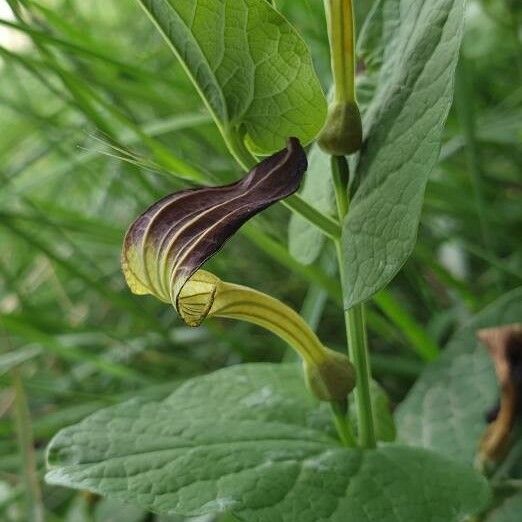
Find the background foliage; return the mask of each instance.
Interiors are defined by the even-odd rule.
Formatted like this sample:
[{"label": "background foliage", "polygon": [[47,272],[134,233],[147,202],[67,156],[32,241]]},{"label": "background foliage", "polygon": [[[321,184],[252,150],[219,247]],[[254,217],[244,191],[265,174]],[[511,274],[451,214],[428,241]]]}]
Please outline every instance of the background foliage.
[{"label": "background foliage", "polygon": [[[160,400],[186,378],[240,362],[278,361],[288,357],[283,344],[266,333],[242,323],[209,322],[195,331],[181,325],[172,310],[150,298],[136,298],[125,288],[118,264],[122,235],[132,219],[155,199],[190,182],[218,183],[235,179],[240,173],[181,67],[134,1],[9,0],[16,14],[23,4],[23,17],[0,22],[9,32],[0,47],[0,315],[0,519],[26,520],[25,490],[33,491],[32,505],[50,520],[147,520],[142,511],[43,484],[43,449],[53,433],[103,406],[113,404],[139,391],[143,396]],[[522,58],[520,36],[521,9],[514,0],[469,1],[465,39],[458,68],[456,94],[437,167],[429,181],[418,243],[413,256],[387,290],[380,293],[370,306],[369,319],[374,373],[398,405],[425,365],[470,316],[521,283],[520,174],[522,166]],[[337,288],[327,259],[305,267],[287,252],[288,211],[279,206],[257,218],[212,263],[222,278],[256,286],[296,306],[332,348],[344,344],[344,331]],[[328,50],[321,2],[278,0],[278,6],[303,34],[314,55],[315,65],[326,90],[329,84]],[[361,24],[372,4],[361,0],[358,4]]]}]

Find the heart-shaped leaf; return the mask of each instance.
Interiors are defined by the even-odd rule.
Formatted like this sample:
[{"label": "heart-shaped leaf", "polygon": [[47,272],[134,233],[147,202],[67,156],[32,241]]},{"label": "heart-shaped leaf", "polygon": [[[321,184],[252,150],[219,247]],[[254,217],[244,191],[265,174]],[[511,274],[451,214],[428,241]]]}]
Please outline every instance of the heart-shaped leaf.
[{"label": "heart-shaped leaf", "polygon": [[255,364],[234,367],[189,381],[162,402],[132,401],[100,411],[79,424],[61,431],[51,443],[48,454],[49,467],[48,482],[95,492],[139,505],[152,511],[196,515],[230,510],[242,520],[250,522],[346,522],[405,522],[431,520],[458,522],[466,515],[481,509],[489,498],[487,483],[470,468],[421,449],[391,446],[367,452],[342,448],[329,427],[328,410],[318,404],[302,385],[300,370],[294,365]]},{"label": "heart-shaped leaf", "polygon": [[288,21],[265,0],[139,0],[184,66],[224,135],[241,135],[253,153],[268,154],[282,148],[288,136],[295,136],[304,144],[310,142],[323,126],[326,110],[326,101],[313,67],[310,53],[305,43]]}]

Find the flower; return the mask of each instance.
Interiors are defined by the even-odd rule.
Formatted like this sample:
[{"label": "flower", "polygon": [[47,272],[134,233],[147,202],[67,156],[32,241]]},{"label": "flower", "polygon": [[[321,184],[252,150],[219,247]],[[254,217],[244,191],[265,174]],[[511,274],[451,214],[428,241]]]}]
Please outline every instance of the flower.
[{"label": "flower", "polygon": [[305,152],[296,138],[289,138],[287,147],[259,163],[242,179],[232,184],[218,187],[204,187],[186,190],[169,195],[152,205],[132,223],[125,237],[122,255],[122,269],[128,285],[134,294],[151,294],[163,301],[170,302],[177,307],[177,298],[181,290],[192,274],[221,248],[226,241],[249,219],[272,204],[294,193],[298,188],[307,166]]},{"label": "flower", "polygon": [[279,300],[248,287],[225,282],[209,272],[200,269],[247,220],[274,203],[294,193],[298,188],[307,166],[305,152],[296,138],[289,138],[286,148],[260,162],[244,178],[233,184],[219,187],[205,187],[186,190],[169,195],[150,207],[133,222],[126,234],[122,254],[122,269],[128,285],[134,294],[150,294],[174,306],[181,317],[189,326],[199,326],[206,317],[222,317],[242,320],[264,327],[288,342],[303,358],[306,378],[310,388],[319,399],[330,401],[345,401],[347,394],[354,388],[354,373],[348,358],[323,346],[315,334],[298,314]]}]

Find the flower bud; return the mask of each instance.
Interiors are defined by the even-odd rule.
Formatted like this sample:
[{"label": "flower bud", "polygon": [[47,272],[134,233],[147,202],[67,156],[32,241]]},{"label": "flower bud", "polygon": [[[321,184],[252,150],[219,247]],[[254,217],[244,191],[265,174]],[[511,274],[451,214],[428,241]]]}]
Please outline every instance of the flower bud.
[{"label": "flower bud", "polygon": [[355,372],[347,356],[329,349],[325,347],[324,360],[318,363],[317,362],[311,363],[305,359],[304,368],[307,385],[312,393],[321,401],[333,401],[340,402],[345,401],[348,395],[355,388]]},{"label": "flower bud", "polygon": [[339,156],[348,155],[356,152],[360,149],[362,142],[362,125],[360,113],[356,101],[348,102],[336,102],[330,105],[326,122],[318,138],[319,145],[323,151],[333,156]]}]

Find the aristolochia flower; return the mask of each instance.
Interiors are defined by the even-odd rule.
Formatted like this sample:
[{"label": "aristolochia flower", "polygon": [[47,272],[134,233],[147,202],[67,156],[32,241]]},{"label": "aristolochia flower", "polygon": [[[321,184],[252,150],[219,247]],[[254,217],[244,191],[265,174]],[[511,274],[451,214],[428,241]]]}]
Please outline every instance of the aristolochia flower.
[{"label": "aristolochia flower", "polygon": [[128,286],[135,294],[150,294],[167,303],[172,303],[185,322],[191,326],[198,326],[208,316],[223,317],[244,320],[268,329],[288,342],[303,357],[307,379],[312,390],[320,399],[343,401],[354,386],[353,371],[347,357],[326,348],[298,314],[276,299],[247,287],[224,282],[209,272],[199,269],[245,222],[259,212],[296,191],[307,167],[306,155],[298,140],[290,137],[287,147],[261,162],[239,181],[227,186],[190,189],[167,196],[146,210],[130,227],[125,237],[122,255],[122,267]]}]

